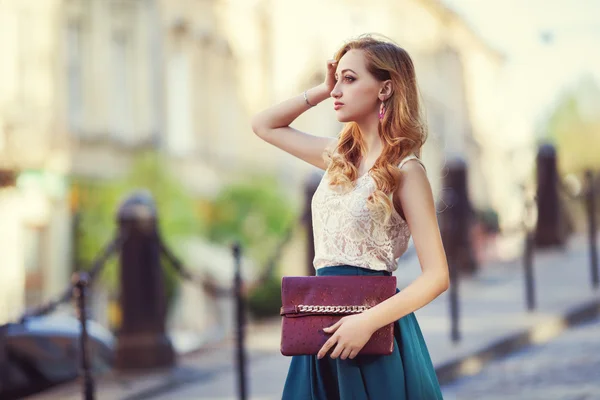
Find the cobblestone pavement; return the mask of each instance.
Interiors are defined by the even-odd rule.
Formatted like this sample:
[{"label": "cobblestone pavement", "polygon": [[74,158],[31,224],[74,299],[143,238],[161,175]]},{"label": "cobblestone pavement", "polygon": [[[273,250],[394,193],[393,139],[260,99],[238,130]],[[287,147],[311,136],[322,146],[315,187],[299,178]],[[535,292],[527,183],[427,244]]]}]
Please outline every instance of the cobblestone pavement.
[{"label": "cobblestone pavement", "polygon": [[[230,350],[213,355],[212,362],[204,364],[199,368],[207,372],[204,377],[191,384],[173,388],[167,392],[148,397],[149,400],[238,400],[238,377],[235,365],[235,353]],[[248,352],[247,388],[249,400],[280,400],[289,365],[290,358],[268,352]]]},{"label": "cobblestone pavement", "polygon": [[477,375],[462,379],[444,388],[444,400],[468,400],[472,399],[493,400],[506,400],[510,399],[529,400],[600,400],[600,319],[571,329],[548,343],[535,346],[500,360],[490,363]]}]

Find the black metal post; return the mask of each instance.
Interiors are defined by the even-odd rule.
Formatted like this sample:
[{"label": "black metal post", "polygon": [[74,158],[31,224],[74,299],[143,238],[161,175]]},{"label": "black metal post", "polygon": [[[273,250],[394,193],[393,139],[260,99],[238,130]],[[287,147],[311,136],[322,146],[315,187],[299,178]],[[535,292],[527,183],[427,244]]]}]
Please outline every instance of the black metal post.
[{"label": "black metal post", "polygon": [[78,271],[80,266],[80,258],[79,243],[81,219],[81,213],[78,208],[73,210],[72,217],[72,239],[71,243],[72,247],[72,263],[71,267],[73,272]]},{"label": "black metal post", "polygon": [[95,400],[95,385],[91,369],[88,342],[86,299],[86,292],[90,282],[89,274],[82,272],[73,274],[74,292],[74,296],[77,301],[77,309],[81,328],[79,353],[80,363],[80,374],[82,378],[82,392],[84,400]]},{"label": "black metal post", "polygon": [[565,217],[561,208],[559,193],[559,178],[557,164],[557,157],[555,147],[549,144],[545,144],[539,147],[536,161],[537,167],[537,204],[538,214],[535,238],[535,245],[539,248],[563,246],[566,242]]},{"label": "black metal post", "polygon": [[595,187],[594,176],[591,170],[587,170],[585,174],[586,180],[586,187],[587,191],[586,195],[586,199],[588,215],[589,242],[590,254],[590,262],[592,286],[596,289],[600,286],[600,282],[598,260],[598,254],[596,234],[597,234],[595,202]]},{"label": "black metal post", "polygon": [[451,283],[449,289],[451,321],[451,338],[453,343],[458,343],[461,339],[460,329],[459,325],[460,317],[459,294],[459,275],[457,266],[455,260],[451,259],[449,265],[449,275]]},{"label": "black metal post", "polygon": [[120,234],[124,239],[120,251],[120,304],[122,315],[122,321],[116,336],[115,367],[119,370],[124,370],[169,367],[175,364],[175,352],[166,331],[167,304],[164,274],[161,264],[160,240],[157,230],[157,212],[154,201],[150,193],[146,191],[137,191],[125,199],[118,209],[118,219]]},{"label": "black metal post", "polygon": [[444,204],[447,209],[440,214],[439,221],[440,227],[448,264],[450,284],[449,289],[449,302],[451,339],[453,343],[458,343],[461,339],[459,323],[460,319],[459,291],[460,283],[460,275],[457,263],[456,226],[450,209],[455,205],[455,196],[453,189],[445,189],[442,199]]},{"label": "black metal post", "polygon": [[444,177],[442,197],[442,204],[445,209],[440,215],[440,225],[444,246],[448,261],[450,278],[449,299],[451,326],[451,341],[457,343],[461,340],[460,323],[460,301],[459,296],[461,272],[473,273],[477,268],[473,253],[469,234],[471,211],[467,187],[467,164],[461,157],[447,161],[447,170]]},{"label": "black metal post", "polygon": [[8,324],[3,324],[5,325],[0,325],[0,393],[2,392],[4,387],[8,384],[8,356],[6,350],[6,332],[9,326]]},{"label": "black metal post", "polygon": [[529,231],[526,227],[523,258],[524,262],[525,284],[527,311],[533,311],[536,307],[536,300],[534,278],[533,264],[534,238],[534,233]]},{"label": "black metal post", "polygon": [[234,286],[235,290],[236,306],[237,334],[237,353],[238,375],[238,391],[240,400],[247,400],[246,369],[245,340],[245,310],[244,297],[242,291],[241,262],[241,248],[239,243],[234,243],[232,249],[235,265]]},{"label": "black metal post", "polygon": [[478,267],[473,248],[470,232],[473,212],[468,193],[468,168],[465,160],[459,157],[447,161],[447,170],[444,180],[444,188],[451,189],[453,193],[453,203],[449,210],[453,224],[452,228],[454,232],[451,242],[455,248],[454,250],[456,265],[460,273],[472,274],[476,272]]}]

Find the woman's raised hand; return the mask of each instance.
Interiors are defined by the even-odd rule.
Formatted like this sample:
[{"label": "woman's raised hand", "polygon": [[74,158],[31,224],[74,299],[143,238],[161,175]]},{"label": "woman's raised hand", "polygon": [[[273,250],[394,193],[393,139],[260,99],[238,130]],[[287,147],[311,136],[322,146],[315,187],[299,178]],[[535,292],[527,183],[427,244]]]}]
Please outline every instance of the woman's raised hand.
[{"label": "woman's raised hand", "polygon": [[324,84],[328,91],[331,92],[335,86],[336,82],[335,75],[337,67],[337,61],[334,59],[332,59],[327,61],[327,68],[325,80]]}]

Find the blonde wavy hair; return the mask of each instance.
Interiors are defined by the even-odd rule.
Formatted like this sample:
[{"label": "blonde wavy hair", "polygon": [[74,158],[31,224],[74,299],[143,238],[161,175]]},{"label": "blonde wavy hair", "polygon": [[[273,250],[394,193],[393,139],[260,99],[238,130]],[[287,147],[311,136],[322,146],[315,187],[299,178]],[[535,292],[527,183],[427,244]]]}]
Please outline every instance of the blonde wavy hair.
[{"label": "blonde wavy hair", "polygon": [[[376,190],[368,197],[367,205],[377,216],[387,224],[392,214],[393,206],[390,195],[398,188],[401,175],[398,165],[402,159],[413,153],[419,156],[427,135],[426,126],[422,117],[414,65],[409,55],[405,50],[393,43],[376,39],[368,34],[346,43],[336,54],[335,58],[337,62],[349,51],[355,49],[363,52],[369,72],[379,81],[392,80],[392,95],[385,102],[386,112],[378,127],[379,135],[383,142],[383,151],[369,172],[376,184]],[[325,155],[327,161],[331,187],[343,191],[351,190],[358,176],[357,168],[366,150],[358,124],[354,122],[348,122],[339,135],[336,148]]]}]

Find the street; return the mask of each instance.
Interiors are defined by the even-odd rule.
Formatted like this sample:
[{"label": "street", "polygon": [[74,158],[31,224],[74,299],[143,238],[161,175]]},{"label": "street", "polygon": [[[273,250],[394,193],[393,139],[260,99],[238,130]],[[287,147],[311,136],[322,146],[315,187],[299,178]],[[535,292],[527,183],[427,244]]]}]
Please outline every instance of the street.
[{"label": "street", "polygon": [[589,323],[573,328],[548,343],[529,348],[487,365],[482,372],[472,377],[464,378],[444,388],[444,399],[449,400],[468,400],[472,399],[501,400],[515,399],[522,400],[600,400],[600,318]]},{"label": "street", "polygon": [[[194,364],[196,368],[201,367],[207,372],[206,379],[172,390],[160,395],[151,397],[152,400],[188,399],[217,400],[236,400],[238,392],[237,372],[235,368],[235,355],[233,350],[216,354],[211,360],[205,359],[202,365]],[[248,369],[247,374],[248,378],[247,387],[250,400],[273,400],[280,399],[289,363],[289,358],[273,352],[250,352],[248,356]]]},{"label": "street", "polygon": [[[416,312],[434,363],[438,367],[455,359],[478,358],[484,364],[480,374],[453,382],[443,387],[445,399],[600,399],[600,345],[596,340],[600,335],[600,321],[581,325],[582,310],[587,310],[588,315],[597,315],[600,304],[599,293],[587,286],[586,250],[582,240],[571,240],[568,251],[540,253],[536,255],[536,277],[538,308],[533,314],[523,311],[522,273],[517,262],[486,266],[475,277],[461,281],[461,331],[464,339],[458,344],[451,342],[448,333],[448,297],[444,294]],[[142,375],[121,376],[117,373],[98,380],[99,399],[194,399],[237,400],[238,388],[234,340],[212,348],[182,356],[175,369]],[[281,332],[279,318],[248,325],[246,341],[247,356],[247,384],[248,400],[280,399],[290,359],[280,355],[279,346]],[[506,359],[487,360],[486,349],[500,342],[530,346]],[[40,396],[40,400],[74,400],[82,398],[79,383],[74,384]],[[402,266],[397,275],[400,287],[405,287],[418,273],[418,263]],[[549,341],[544,344],[534,340],[542,331]],[[578,267],[565,269],[565,264]],[[496,356],[507,353],[502,349]],[[531,338],[523,344],[523,337]]]}]

